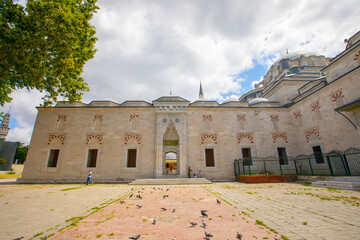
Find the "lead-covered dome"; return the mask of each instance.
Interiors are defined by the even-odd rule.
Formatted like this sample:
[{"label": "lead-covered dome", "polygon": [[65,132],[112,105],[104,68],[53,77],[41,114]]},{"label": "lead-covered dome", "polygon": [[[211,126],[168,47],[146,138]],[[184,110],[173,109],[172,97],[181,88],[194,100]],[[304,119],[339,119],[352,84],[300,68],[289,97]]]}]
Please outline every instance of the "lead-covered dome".
[{"label": "lead-covered dome", "polygon": [[249,101],[249,105],[253,105],[264,102],[269,102],[269,100],[265,98],[256,98],[254,99],[253,99]]},{"label": "lead-covered dome", "polygon": [[290,61],[298,59],[301,57],[319,56],[321,55],[312,52],[302,51],[295,51],[297,52],[292,52],[288,54],[277,59],[272,65],[273,66],[279,66],[281,60],[286,59],[290,60]]}]

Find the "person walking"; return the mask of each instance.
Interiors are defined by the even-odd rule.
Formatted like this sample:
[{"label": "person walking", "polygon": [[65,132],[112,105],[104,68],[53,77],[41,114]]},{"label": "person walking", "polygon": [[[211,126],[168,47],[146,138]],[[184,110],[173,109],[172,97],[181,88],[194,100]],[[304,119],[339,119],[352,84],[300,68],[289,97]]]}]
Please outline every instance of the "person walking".
[{"label": "person walking", "polygon": [[89,183],[93,184],[92,180],[91,182],[92,173],[90,169],[88,175],[87,180],[87,184],[86,182],[87,186]]}]

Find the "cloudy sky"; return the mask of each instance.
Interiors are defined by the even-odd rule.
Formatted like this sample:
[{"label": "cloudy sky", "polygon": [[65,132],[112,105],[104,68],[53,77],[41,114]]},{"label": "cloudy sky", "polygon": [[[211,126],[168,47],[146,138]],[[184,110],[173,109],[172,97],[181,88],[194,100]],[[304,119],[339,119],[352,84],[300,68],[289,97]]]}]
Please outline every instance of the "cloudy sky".
[{"label": "cloudy sky", "polygon": [[[198,99],[199,82],[202,81],[205,97],[220,102],[229,97],[239,97],[252,88],[253,83],[259,80],[267,71],[272,62],[286,53],[287,48],[289,52],[302,50],[314,52],[329,57],[334,57],[346,48],[344,40],[359,31],[360,11],[357,0],[345,0],[301,1],[279,0],[274,1],[258,0],[247,1],[242,0],[114,0],[99,0],[98,5],[100,9],[92,21],[97,31],[98,41],[96,46],[98,50],[94,58],[86,63],[83,76],[92,90],[84,95],[83,100],[86,104],[94,100],[110,100],[121,103],[126,100],[142,99],[150,102],[162,96],[171,94],[181,96],[191,101]],[[0,109],[0,111],[7,112],[11,104],[11,128],[7,140],[29,143],[37,112],[36,108],[41,102],[41,93],[34,91],[19,90],[11,94],[14,100]]]}]

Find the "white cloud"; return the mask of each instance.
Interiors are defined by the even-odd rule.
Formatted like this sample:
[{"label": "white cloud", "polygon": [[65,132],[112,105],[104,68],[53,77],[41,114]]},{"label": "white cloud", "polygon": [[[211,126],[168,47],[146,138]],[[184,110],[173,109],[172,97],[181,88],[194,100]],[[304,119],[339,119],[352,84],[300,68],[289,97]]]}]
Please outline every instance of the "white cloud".
[{"label": "white cloud", "polygon": [[[119,102],[141,98],[150,102],[172,91],[174,95],[179,95],[194,102],[198,97],[199,80],[202,80],[206,99],[224,100],[222,96],[241,94],[243,86],[249,86],[258,79],[234,79],[240,74],[254,67],[255,62],[269,66],[277,58],[289,51],[306,50],[332,57],[342,51],[345,47],[343,39],[348,38],[358,31],[358,24],[360,20],[360,10],[354,6],[359,4],[354,0],[334,1],[271,1],[259,0],[251,1],[229,0],[225,1],[205,0],[191,1],[159,0],[149,1],[145,0],[129,1],[106,0],[98,2],[100,9],[92,21],[96,28],[99,39],[96,45],[98,51],[93,59],[86,64],[83,76],[88,83],[91,91],[83,96],[85,102],[102,99],[113,99]],[[18,123],[29,126],[33,124],[36,111],[34,107],[40,103],[29,101],[25,108],[22,104],[20,110],[15,110],[14,101],[12,109],[20,113],[15,116]]]}]

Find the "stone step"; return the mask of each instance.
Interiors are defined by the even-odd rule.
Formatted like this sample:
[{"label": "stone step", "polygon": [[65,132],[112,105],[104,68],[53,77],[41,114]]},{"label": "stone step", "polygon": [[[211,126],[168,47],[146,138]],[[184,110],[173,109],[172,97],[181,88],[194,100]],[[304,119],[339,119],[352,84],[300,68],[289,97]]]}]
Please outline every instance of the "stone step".
[{"label": "stone step", "polygon": [[356,182],[340,181],[318,181],[312,183],[312,186],[321,187],[327,187],[339,189],[356,190],[360,190],[360,182]]},{"label": "stone step", "polygon": [[133,185],[170,185],[189,184],[209,184],[213,183],[205,178],[174,178],[172,179],[137,179],[128,184]]},{"label": "stone step", "polygon": [[339,178],[331,178],[330,181],[335,181],[350,182],[359,182],[360,184],[360,177],[343,177]]}]

